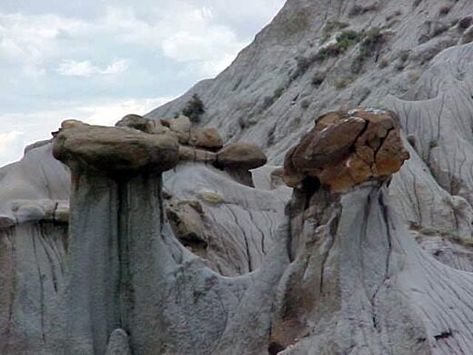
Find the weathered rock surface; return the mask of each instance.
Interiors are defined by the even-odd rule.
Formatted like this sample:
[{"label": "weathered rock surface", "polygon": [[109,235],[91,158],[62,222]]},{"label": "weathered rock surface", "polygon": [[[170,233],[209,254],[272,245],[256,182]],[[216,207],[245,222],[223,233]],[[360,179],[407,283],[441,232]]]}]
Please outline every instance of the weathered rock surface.
[{"label": "weathered rock surface", "polygon": [[[472,354],[471,313],[473,256],[472,160],[473,134],[471,21],[472,1],[460,0],[443,10],[444,2],[403,0],[394,2],[290,0],[275,19],[218,79],[201,83],[183,97],[146,116],[148,133],[140,132],[140,117],[128,118],[123,127],[114,128],[110,145],[99,134],[79,140],[98,148],[99,155],[66,141],[80,131],[74,121],[65,126],[60,157],[74,167],[69,230],[63,222],[68,215],[69,169],[52,158],[50,142],[28,147],[23,160],[0,170],[0,354],[102,354],[107,353],[162,354],[456,354]],[[296,181],[290,205],[284,208],[293,189],[279,185],[283,174],[276,166],[263,166],[253,172],[255,189],[237,182],[247,179],[249,166],[229,159],[231,170],[217,164],[218,148],[193,146],[192,135],[210,125],[219,128],[226,143],[245,140],[265,149],[271,163],[280,164],[287,151],[310,130],[310,134],[298,145],[300,153],[285,170]],[[162,167],[149,173],[147,162],[130,162],[130,152],[148,150],[148,136],[176,141],[176,159],[160,180]],[[398,135],[395,121],[362,117],[345,122],[336,115],[319,116],[326,111],[346,112],[358,106],[383,108],[397,114],[403,134]],[[196,91],[205,103],[203,124],[195,126],[184,118],[166,120],[149,118],[172,117]],[[355,155],[363,156],[362,163],[351,165],[349,184],[337,189],[335,168],[326,176],[319,171]],[[341,51],[336,38],[345,30],[353,30],[362,37]],[[326,182],[322,185],[302,179],[312,174]],[[112,160],[99,165],[95,158],[111,153]],[[411,158],[391,177],[406,156],[400,148],[404,146]],[[173,224],[166,220],[166,208],[172,208]],[[116,143],[125,132],[135,137]],[[377,173],[365,169],[373,160]]]},{"label": "weathered rock surface", "polygon": [[[58,317],[63,336],[51,340],[51,346],[71,354],[91,353],[98,354],[106,352],[109,335],[118,327],[123,328],[129,335],[130,348],[137,353],[211,353],[216,346],[225,349],[236,346],[232,338],[227,340],[225,323],[245,334],[247,316],[240,318],[250,310],[240,310],[241,302],[250,302],[254,297],[261,302],[272,295],[282,266],[273,267],[264,272],[265,266],[252,276],[233,280],[224,278],[210,271],[203,262],[184,248],[173,235],[164,218],[164,207],[161,195],[161,176],[154,171],[151,175],[146,164],[138,171],[135,165],[128,166],[133,175],[125,174],[117,178],[105,174],[83,157],[83,152],[70,149],[63,155],[64,144],[59,135],[67,133],[67,138],[74,140],[74,134],[91,136],[99,128],[88,126],[75,131],[64,128],[56,138],[54,150],[73,170],[69,243],[68,277],[64,286],[63,311]],[[183,211],[182,202],[180,207],[168,205],[168,214],[172,225],[182,241],[196,245],[197,232],[206,233],[201,220],[205,209],[194,203]],[[284,229],[272,240],[261,240],[260,254],[251,257],[249,246],[235,244],[236,251],[243,247],[245,251],[245,264],[256,269],[257,263],[272,253],[285,254],[281,248],[274,248],[287,238]],[[236,347],[243,353],[264,347],[265,343],[252,334],[251,346],[243,342]],[[264,323],[269,321],[270,302],[258,305],[267,311],[262,314]],[[119,150],[126,151],[124,145],[136,146],[136,141],[121,142]],[[249,243],[250,234],[242,241]],[[109,167],[104,165],[104,171],[108,173]],[[145,142],[148,136],[141,135]],[[231,189],[225,191],[228,197]],[[260,330],[267,333],[266,327]],[[215,249],[208,249],[215,254]]]},{"label": "weathered rock surface", "polygon": [[[434,349],[446,354],[453,347],[467,353],[472,340],[468,327],[461,326],[461,318],[448,315],[451,309],[459,309],[467,317],[473,316],[461,307],[471,277],[435,261],[422,251],[399,221],[390,204],[384,175],[372,177],[346,194],[333,194],[322,186],[307,190],[302,186],[296,188],[286,217],[284,217],[285,189],[256,190],[237,183],[223,172],[204,164],[182,164],[165,174],[166,195],[171,196],[169,202],[162,202],[159,173],[150,174],[145,164],[140,171],[131,165],[132,175],[123,174],[118,180],[101,172],[73,150],[68,150],[67,161],[73,168],[74,178],[67,260],[61,273],[51,278],[56,293],[41,293],[52,302],[38,318],[27,312],[29,323],[34,319],[44,322],[43,336],[37,337],[30,333],[32,344],[23,349],[40,353],[86,353],[97,354],[113,351],[127,353],[127,336],[130,351],[142,354],[163,353],[296,353],[344,353],[368,348],[375,353],[389,352],[410,354],[429,353]],[[22,336],[9,336],[2,349],[7,355],[21,349]],[[315,154],[306,163],[317,165],[321,158]],[[188,243],[198,256],[192,254],[177,241]],[[167,204],[171,225],[162,218]],[[447,275],[439,287],[434,286],[440,275]],[[266,171],[269,180],[275,168]],[[14,290],[13,281],[4,280]],[[282,221],[284,225],[277,231],[277,224]],[[348,134],[343,139],[353,142]],[[348,146],[342,140],[338,146]]]},{"label": "weathered rock surface", "polygon": [[154,127],[153,122],[157,122],[156,121],[152,121],[139,115],[133,114],[128,114],[115,124],[116,127],[127,127],[142,131],[146,133],[153,133],[153,129]]},{"label": "weathered rock surface", "polygon": [[458,354],[471,352],[473,339],[470,327],[463,323],[471,317],[470,300],[472,274],[459,271],[438,262],[431,256],[423,252],[397,218],[388,197],[387,189],[371,181],[341,196],[330,194],[322,189],[312,195],[296,191],[291,202],[291,232],[292,236],[291,253],[293,261],[285,272],[280,293],[280,311],[275,311],[272,323],[272,348],[283,354],[355,354],[368,352],[375,354],[393,353],[406,354]]},{"label": "weathered rock surface", "polygon": [[130,352],[128,337],[126,333],[123,329],[117,329],[112,332],[109,341],[105,355],[131,355],[131,350]]},{"label": "weathered rock surface", "polygon": [[178,142],[172,135],[166,134],[154,135],[132,130],[111,127],[91,126],[78,121],[65,121],[55,139],[53,151],[54,156],[74,169],[88,169],[118,174],[122,172],[132,173],[141,171],[160,172],[170,169],[178,163]]},{"label": "weathered rock surface", "polygon": [[409,158],[409,153],[404,149],[396,116],[390,112],[372,109],[358,109],[345,112],[335,112],[327,114],[317,119],[314,128],[306,135],[302,139],[300,143],[287,153],[284,164],[285,169],[284,178],[289,186],[296,187],[309,177],[314,179],[315,183],[328,187],[334,192],[341,192],[366,181],[387,178],[400,169],[404,161]]},{"label": "weathered rock surface", "polygon": [[[199,204],[203,211],[198,213],[199,223],[203,224],[204,230],[198,239],[206,239],[207,248],[196,253],[200,256],[204,255],[213,269],[226,276],[235,276],[258,270],[268,252],[272,249],[279,224],[284,218],[284,207],[291,194],[291,190],[285,186],[272,191],[259,188],[255,189],[241,184],[236,181],[226,172],[201,164],[187,163],[178,165],[173,171],[164,173],[163,182],[166,193],[172,196],[170,203]],[[178,219],[186,219],[185,212],[177,211]],[[179,238],[180,232],[176,230],[175,234]],[[165,206],[169,201],[165,200]]]},{"label": "weathered rock surface", "polygon": [[217,165],[222,167],[231,168],[245,169],[247,170],[257,168],[265,164],[267,160],[266,156],[260,148],[252,144],[242,143],[234,143],[226,146],[217,153]]},{"label": "weathered rock surface", "polygon": [[190,139],[189,141],[190,145],[200,148],[206,148],[212,150],[217,150],[223,147],[223,141],[218,131],[214,128],[210,128],[206,129],[201,129],[191,133]]}]

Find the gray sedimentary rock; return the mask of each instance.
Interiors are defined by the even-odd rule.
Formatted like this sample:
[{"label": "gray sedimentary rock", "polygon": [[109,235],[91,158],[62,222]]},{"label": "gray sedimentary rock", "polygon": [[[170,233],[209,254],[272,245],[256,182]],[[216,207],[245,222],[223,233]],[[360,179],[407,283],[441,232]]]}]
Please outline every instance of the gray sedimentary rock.
[{"label": "gray sedimentary rock", "polygon": [[112,332],[109,341],[105,355],[131,355],[131,350],[130,352],[128,337],[126,333],[123,329],[117,329]]},{"label": "gray sedimentary rock", "polygon": [[[98,354],[111,353],[158,354],[418,354],[471,354],[472,286],[473,254],[471,243],[473,215],[471,166],[472,128],[471,23],[466,19],[473,8],[471,1],[457,0],[446,14],[438,1],[394,2],[290,0],[276,18],[239,57],[231,67],[214,80],[201,83],[183,97],[144,117],[129,117],[117,128],[92,127],[69,121],[56,137],[57,155],[73,167],[71,210],[69,214],[69,169],[52,158],[51,143],[44,142],[27,148],[23,160],[0,170],[0,354]],[[393,147],[402,141],[411,158],[392,177],[361,174],[358,183],[335,194],[308,178],[310,173],[297,158],[294,166],[305,182],[292,189],[280,185],[283,174],[278,166],[287,152],[314,124],[314,120],[326,111],[343,111],[361,105],[391,110],[399,117],[401,132]],[[249,141],[262,147],[273,166],[258,167],[249,183],[247,170],[262,163],[246,166],[241,153],[225,167],[217,164],[219,152],[210,146],[197,147],[196,132],[217,125],[226,142]],[[355,148],[349,138],[333,145],[312,136],[308,165],[340,164]],[[201,125],[192,125],[187,118],[161,119],[174,116],[196,91],[206,106]],[[338,38],[347,38],[343,31],[355,31],[359,36],[342,51]],[[349,137],[361,122],[356,123],[342,136]],[[326,123],[322,117],[315,127]]]},{"label": "gray sedimentary rock", "polygon": [[[112,351],[127,351],[127,336],[130,351],[139,354],[189,354],[334,353],[358,352],[366,348],[375,353],[389,352],[410,354],[431,353],[433,349],[445,355],[451,350],[468,352],[473,340],[468,328],[462,324],[462,319],[471,317],[469,309],[462,306],[468,299],[470,276],[443,265],[421,250],[396,216],[386,184],[366,175],[371,181],[340,195],[320,187],[304,184],[296,189],[284,217],[285,190],[255,190],[235,182],[223,172],[203,164],[184,164],[165,174],[166,192],[177,201],[187,200],[202,225],[201,233],[207,233],[205,253],[196,256],[181,245],[164,218],[165,205],[163,201],[160,169],[131,162],[128,175],[125,164],[121,163],[120,175],[112,176],[115,169],[103,164],[103,171],[88,161],[89,157],[64,141],[73,138],[77,128],[67,126],[60,132],[65,138],[56,140],[55,153],[66,158],[73,170],[70,228],[65,272],[50,278],[57,284],[56,295],[46,292],[51,308],[45,308],[39,296],[44,332],[42,337],[29,336],[30,343],[23,343],[21,336],[9,334],[2,350],[9,355],[20,349],[36,353],[101,354]],[[102,128],[102,133],[113,132],[106,140],[112,147],[116,142],[121,153],[128,152],[120,134],[129,134],[125,128]],[[88,125],[77,132],[80,138],[96,128]],[[92,160],[110,150],[110,145],[104,151],[96,150]],[[4,267],[14,276],[16,267],[6,263]],[[17,289],[10,279],[4,279],[11,289]],[[178,221],[186,216],[174,209]],[[451,309],[458,309],[458,315],[448,315]],[[34,277],[22,289],[34,284]],[[36,318],[27,312],[29,322]],[[103,141],[104,133],[95,139]],[[145,132],[138,135],[146,140]]]}]

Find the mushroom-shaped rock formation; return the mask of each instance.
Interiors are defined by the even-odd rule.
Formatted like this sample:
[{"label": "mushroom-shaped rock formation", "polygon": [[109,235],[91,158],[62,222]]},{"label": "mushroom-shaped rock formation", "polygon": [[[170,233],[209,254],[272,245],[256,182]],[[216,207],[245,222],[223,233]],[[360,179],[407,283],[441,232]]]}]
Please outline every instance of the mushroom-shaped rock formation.
[{"label": "mushroom-shaped rock formation", "polygon": [[228,168],[246,169],[247,170],[257,168],[265,164],[267,160],[266,156],[262,150],[257,146],[253,144],[243,143],[234,143],[226,146],[217,153],[217,160],[216,165]]},{"label": "mushroom-shaped rock formation", "polygon": [[91,126],[78,121],[69,120],[64,122],[60,131],[55,139],[53,153],[56,158],[70,167],[73,171],[82,169],[100,171],[113,174],[147,172],[160,172],[168,170],[174,167],[179,159],[178,151],[179,147],[176,138],[168,134],[153,135],[134,130],[121,128],[95,126]]},{"label": "mushroom-shaped rock formation", "polygon": [[236,180],[245,185],[253,187],[254,185],[252,176],[249,170],[263,166],[267,162],[267,158],[263,151],[257,145],[240,142],[226,145],[226,146],[216,153],[216,162],[213,164],[218,168],[224,170]]},{"label": "mushroom-shaped rock formation", "polygon": [[[118,169],[109,164],[98,165],[96,156],[106,160],[108,152],[115,160],[114,141],[107,137],[110,145],[91,158],[80,149],[71,149],[75,131],[79,137],[98,130],[117,137],[132,132],[136,139],[117,145],[119,151],[130,152],[146,142],[150,135],[131,128],[108,128],[84,125],[77,122],[66,122],[54,141],[54,151],[71,167],[72,179],[69,236],[58,225],[63,209],[60,203],[38,202],[28,195],[12,204],[16,216],[44,216],[40,229],[30,222],[0,230],[0,264],[7,273],[0,273],[0,353],[10,355],[21,353],[48,354],[258,354],[362,354],[467,354],[472,352],[473,334],[467,320],[473,318],[469,295],[473,294],[473,276],[438,262],[420,248],[396,215],[389,193],[386,173],[370,177],[342,193],[328,184],[311,183],[317,176],[305,175],[294,189],[292,199],[283,217],[283,201],[276,201],[279,188],[263,191],[238,184],[223,172],[208,164],[184,163],[165,173],[167,195],[162,194],[161,163],[150,158],[156,166],[117,163]],[[303,161],[310,166],[327,163],[319,154]],[[337,149],[325,149],[343,162],[344,140]],[[97,133],[95,146],[102,147],[105,138]],[[269,166],[275,177],[281,176],[281,171]],[[391,159],[390,150],[386,150],[386,160]],[[351,143],[350,133],[344,136]]]},{"label": "mushroom-shaped rock formation", "polygon": [[[147,346],[141,340],[140,335],[145,333],[150,324],[146,317],[145,303],[148,278],[159,280],[155,273],[157,259],[153,247],[158,241],[163,224],[161,202],[161,172],[172,168],[178,163],[178,143],[176,138],[170,135],[152,135],[127,128],[91,126],[75,121],[66,121],[54,141],[53,152],[56,158],[62,161],[72,169],[72,184],[69,253],[69,273],[66,289],[64,323],[65,338],[61,347],[67,353],[105,353],[108,337],[120,325],[129,331],[136,346]],[[140,235],[139,239],[132,239],[132,235]]]},{"label": "mushroom-shaped rock formation", "polygon": [[[58,322],[49,345],[61,353],[74,354],[103,354],[117,348],[127,353],[126,334],[131,352],[138,354],[170,353],[175,354],[199,354],[222,353],[235,346],[238,353],[260,352],[265,348],[271,304],[287,255],[282,246],[286,245],[287,229],[281,228],[274,241],[266,241],[268,259],[280,261],[279,265],[266,264],[250,275],[233,279],[222,277],[207,267],[206,263],[183,247],[175,236],[166,220],[161,192],[162,184],[161,172],[172,167],[178,160],[177,142],[173,136],[151,135],[130,128],[89,126],[75,121],[66,121],[55,139],[53,153],[71,168],[72,176],[70,226],[68,249],[68,273],[64,292],[63,311],[57,316]],[[182,241],[199,253],[197,244],[205,244],[205,239],[199,240],[199,232],[205,238],[206,229],[202,222],[198,204],[169,207],[167,215]],[[245,326],[250,316],[262,324],[261,331],[249,334]],[[252,252],[246,245],[249,259]]]},{"label": "mushroom-shaped rock formation", "polygon": [[284,162],[285,172],[284,179],[289,186],[295,187],[302,183],[307,177],[315,178],[319,183],[330,188],[334,192],[344,191],[354,186],[370,180],[387,178],[400,169],[404,161],[409,158],[409,153],[404,149],[400,134],[398,120],[394,113],[376,109],[360,109],[332,112],[322,116],[316,120],[314,128],[302,138],[300,143],[289,151]]},{"label": "mushroom-shaped rock formation", "polygon": [[[286,181],[296,186],[288,210],[291,222],[288,250],[291,262],[281,280],[278,306],[273,314],[270,348],[276,353],[291,354],[433,354],[471,353],[473,346],[473,332],[463,322],[473,316],[470,304],[473,277],[438,262],[417,245],[393,209],[387,186],[387,177],[398,170],[407,155],[404,151],[394,116],[386,111],[356,109],[352,111],[332,113],[322,116],[314,128],[287,156],[284,173]],[[366,152],[363,162],[369,167],[356,171],[348,163],[362,156]],[[336,180],[327,179],[326,170],[334,172],[329,174]],[[338,166],[340,173],[334,173]]]}]

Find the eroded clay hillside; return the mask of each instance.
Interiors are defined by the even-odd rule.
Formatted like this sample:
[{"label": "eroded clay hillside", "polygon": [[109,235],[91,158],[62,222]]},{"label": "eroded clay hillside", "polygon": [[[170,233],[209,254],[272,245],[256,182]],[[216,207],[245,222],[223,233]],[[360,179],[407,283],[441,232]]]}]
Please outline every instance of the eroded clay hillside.
[{"label": "eroded clay hillside", "polygon": [[[0,169],[0,353],[8,355],[105,354],[217,354],[473,354],[473,248],[473,42],[473,4],[469,1],[346,1],[290,0],[276,17],[220,76],[195,85],[185,96],[150,113],[147,117],[128,115],[112,127],[91,126],[77,121],[65,121],[51,139],[26,148],[23,160]],[[205,109],[187,110],[194,94],[201,98]],[[192,119],[178,115],[184,110]]]},{"label": "eroded clay hillside", "polygon": [[201,116],[202,124],[216,126],[227,139],[253,142],[265,150],[272,164],[281,164],[287,151],[313,124],[314,120],[326,111],[362,106],[388,109],[398,113],[411,158],[394,178],[391,188],[400,213],[420,242],[445,262],[451,257],[451,252],[441,253],[435,248],[445,243],[445,235],[459,242],[455,249],[461,257],[461,261],[450,261],[458,267],[471,270],[472,255],[462,241],[469,243],[472,234],[473,174],[473,46],[473,3],[467,0],[357,1],[290,0],[276,17],[238,57],[230,67],[214,79],[201,82],[182,97],[149,113],[148,118],[170,115],[180,111],[196,92],[204,103],[207,111]]},{"label": "eroded clay hillside", "polygon": [[424,74],[439,61],[438,54],[445,50],[453,61],[457,56],[455,47],[461,46],[466,53],[473,38],[472,19],[473,4],[466,0],[418,0],[382,1],[360,0],[356,1],[336,0],[289,0],[270,25],[257,35],[254,42],[241,52],[233,64],[213,80],[206,80],[198,84],[182,97],[149,113],[147,117],[171,116],[181,111],[193,93],[198,93],[207,108],[202,122],[217,127],[227,139],[246,139],[267,148],[272,161],[281,163],[285,152],[296,138],[310,127],[312,120],[327,111],[358,106],[378,106],[391,96],[410,101],[426,100],[437,96],[439,90],[445,95],[447,90],[441,90],[440,84],[449,81],[468,91],[468,60],[464,57],[450,73],[435,71],[437,78],[434,83]]}]

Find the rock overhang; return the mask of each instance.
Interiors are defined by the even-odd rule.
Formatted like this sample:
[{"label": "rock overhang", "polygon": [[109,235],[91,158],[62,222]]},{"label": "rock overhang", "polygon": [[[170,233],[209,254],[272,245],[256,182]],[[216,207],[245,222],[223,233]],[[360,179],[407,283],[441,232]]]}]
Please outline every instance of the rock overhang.
[{"label": "rock overhang", "polygon": [[54,157],[67,165],[74,171],[88,171],[105,174],[110,174],[117,177],[142,173],[159,173],[171,169],[178,164],[179,156],[179,145],[176,137],[169,134],[149,134],[129,127],[109,127],[89,125],[75,120],[69,120],[63,122],[60,130],[54,139],[53,152]]}]

